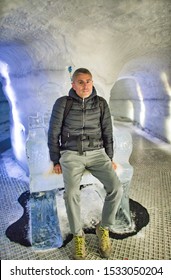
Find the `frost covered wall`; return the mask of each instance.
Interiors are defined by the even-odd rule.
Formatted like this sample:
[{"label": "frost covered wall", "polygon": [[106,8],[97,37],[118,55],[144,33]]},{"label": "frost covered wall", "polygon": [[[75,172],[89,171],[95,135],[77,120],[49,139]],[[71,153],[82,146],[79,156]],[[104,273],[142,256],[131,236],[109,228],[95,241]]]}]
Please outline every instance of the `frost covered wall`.
[{"label": "frost covered wall", "polygon": [[148,56],[131,61],[124,66],[120,74],[120,78],[116,82],[111,91],[110,102],[111,110],[115,117],[115,119],[124,120],[130,120],[143,129],[155,136],[167,142],[171,143],[171,88],[171,67],[170,54],[164,53],[163,57],[159,56],[158,57]]},{"label": "frost covered wall", "polygon": [[9,122],[10,116],[10,110],[9,105],[7,99],[6,99],[2,89],[2,85],[0,82],[0,142],[1,144],[0,151],[3,150],[2,146],[2,142],[7,141],[9,140],[10,136],[10,120]]},{"label": "frost covered wall", "polygon": [[2,89],[9,103],[11,114],[11,135],[14,154],[20,163],[25,164],[25,141],[28,131],[27,116],[38,112],[45,113],[49,111],[57,97],[67,93],[70,87],[70,77],[68,71],[68,66],[72,66],[74,70],[79,67],[88,67],[93,74],[95,86],[99,94],[105,97],[110,104],[113,117],[123,119],[127,117],[153,134],[171,143],[170,128],[171,124],[170,95],[171,79],[170,75],[171,57],[171,39],[170,35],[171,25],[170,15],[171,7],[171,0],[146,0],[142,1],[130,0],[119,1],[115,0],[91,0],[85,1],[69,0],[43,0],[26,1],[20,0],[13,1],[3,0],[0,4],[0,73],[2,84]]},{"label": "frost covered wall", "polygon": [[[3,91],[7,98],[6,103],[9,103],[11,111],[10,117],[11,135],[11,142],[14,154],[20,165],[28,172],[28,169],[25,146],[26,141],[28,134],[28,117],[31,116],[41,115],[44,117],[45,125],[47,125],[46,121],[49,121],[50,114],[54,103],[57,98],[67,93],[68,89],[70,85],[70,78],[66,70],[30,72],[25,75],[19,76],[12,75],[8,72],[8,68],[5,67],[4,75],[7,81],[3,87]],[[69,86],[66,85],[69,83]]]}]

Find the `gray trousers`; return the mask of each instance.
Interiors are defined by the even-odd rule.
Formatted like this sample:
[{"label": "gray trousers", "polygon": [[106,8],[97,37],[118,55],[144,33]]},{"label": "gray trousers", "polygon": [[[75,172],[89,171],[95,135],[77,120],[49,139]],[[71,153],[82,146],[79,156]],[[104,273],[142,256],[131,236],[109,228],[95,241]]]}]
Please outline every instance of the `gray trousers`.
[{"label": "gray trousers", "polygon": [[[106,196],[104,202],[102,213],[102,218],[101,222],[102,226],[107,227],[114,225],[116,213],[118,209],[122,197],[123,191],[121,184],[112,166],[110,158],[106,154],[104,149],[98,149],[100,150],[88,151],[84,152],[82,156],[78,152],[66,150],[61,152],[60,165],[61,163],[62,170],[65,189],[65,195],[64,195],[67,214],[70,227],[71,231],[73,235],[79,235],[82,231],[81,220],[80,189],[80,185],[81,179],[85,169],[89,171],[94,176],[103,184],[106,191]],[[91,197],[89,202],[91,204]]]}]

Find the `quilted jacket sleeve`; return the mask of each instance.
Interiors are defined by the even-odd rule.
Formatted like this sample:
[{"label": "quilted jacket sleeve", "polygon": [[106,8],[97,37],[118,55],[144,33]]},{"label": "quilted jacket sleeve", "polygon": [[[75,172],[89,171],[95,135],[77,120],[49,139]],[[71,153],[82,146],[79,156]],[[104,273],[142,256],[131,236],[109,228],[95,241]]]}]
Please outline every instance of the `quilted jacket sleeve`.
[{"label": "quilted jacket sleeve", "polygon": [[105,150],[110,159],[112,160],[113,156],[113,132],[111,116],[109,107],[105,99],[103,99],[104,105],[104,111],[101,122],[102,131],[103,143]]},{"label": "quilted jacket sleeve", "polygon": [[60,155],[60,138],[62,126],[63,118],[64,111],[66,103],[66,96],[63,96],[56,100],[56,101],[53,107],[49,125],[48,136],[48,144],[50,157],[51,161],[55,164],[59,163]]}]

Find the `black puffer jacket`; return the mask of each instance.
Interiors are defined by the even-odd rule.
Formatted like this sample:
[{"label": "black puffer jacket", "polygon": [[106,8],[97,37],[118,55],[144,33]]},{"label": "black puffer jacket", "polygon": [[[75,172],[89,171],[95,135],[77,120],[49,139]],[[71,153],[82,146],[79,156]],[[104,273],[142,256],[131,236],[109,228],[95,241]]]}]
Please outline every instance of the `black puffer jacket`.
[{"label": "black puffer jacket", "polygon": [[93,86],[93,91],[91,95],[83,100],[84,99],[80,98],[72,88],[69,92],[69,96],[73,97],[73,103],[71,108],[65,120],[63,122],[63,116],[67,98],[66,96],[61,97],[57,99],[53,107],[49,128],[48,135],[48,145],[50,154],[50,158],[54,164],[59,163],[60,154],[60,150],[64,150],[64,149],[82,152],[92,150],[99,149],[104,147],[107,154],[112,161],[113,155],[113,139],[111,117],[108,105],[104,98],[104,107],[102,118],[99,103],[99,99],[96,92],[95,88]]}]

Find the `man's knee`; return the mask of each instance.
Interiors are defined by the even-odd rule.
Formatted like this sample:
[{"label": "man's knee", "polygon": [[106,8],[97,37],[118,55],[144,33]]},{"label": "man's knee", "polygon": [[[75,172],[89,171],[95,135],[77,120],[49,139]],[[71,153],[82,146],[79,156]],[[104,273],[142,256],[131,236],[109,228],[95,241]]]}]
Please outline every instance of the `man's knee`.
[{"label": "man's knee", "polygon": [[72,201],[79,201],[80,199],[80,190],[78,191],[70,188],[67,190],[65,190],[63,197],[65,201],[69,202],[68,203]]},{"label": "man's knee", "polygon": [[122,198],[123,194],[123,189],[122,185],[120,181],[115,182],[112,186],[113,186],[113,187],[112,191],[113,195],[118,197],[119,198],[117,199]]}]

